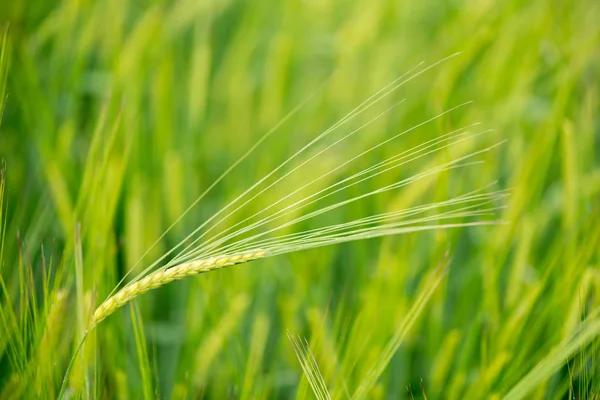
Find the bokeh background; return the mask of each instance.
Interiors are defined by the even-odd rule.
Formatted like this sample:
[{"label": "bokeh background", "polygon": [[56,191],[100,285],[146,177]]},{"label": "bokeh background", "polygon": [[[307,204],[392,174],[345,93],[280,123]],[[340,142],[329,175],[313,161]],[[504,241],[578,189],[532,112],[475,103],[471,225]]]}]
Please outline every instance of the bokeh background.
[{"label": "bokeh background", "polygon": [[[495,187],[513,189],[500,218],[510,224],[404,235],[294,253],[191,278],[147,294],[100,325],[87,348],[88,367],[77,364],[68,385],[71,396],[108,398],[314,398],[285,332],[306,337],[333,398],[351,397],[400,326],[432,273],[448,252],[453,257],[448,273],[366,398],[406,398],[409,384],[418,399],[422,380],[429,399],[502,398],[557,345],[571,337],[600,304],[600,97],[600,1],[478,1],[226,1],[13,0],[0,3],[0,21],[8,31],[8,72],[0,84],[6,96],[0,131],[0,154],[7,168],[2,269],[4,317],[12,310],[23,319],[0,334],[0,397],[55,397],[77,341],[76,313],[89,313],[202,191],[305,98],[315,96],[159,241],[137,269],[164,253],[217,210],[383,86],[423,60],[430,64],[458,51],[457,56],[403,87],[394,99],[410,99],[372,125],[345,150],[372,143],[468,100],[474,103],[363,160],[365,168],[400,148],[409,148],[463,124],[478,121],[495,130],[472,143],[473,149],[508,140],[485,157],[486,164],[405,190],[387,194],[336,213],[330,223],[443,199],[498,181]],[[557,368],[544,372],[529,398],[591,398],[600,391],[599,349],[593,337],[574,354],[569,354]],[[344,148],[317,164],[315,175],[342,162]],[[237,222],[273,201],[265,195],[237,216]],[[290,180],[279,194],[296,188]],[[442,160],[433,157],[414,169]]]}]

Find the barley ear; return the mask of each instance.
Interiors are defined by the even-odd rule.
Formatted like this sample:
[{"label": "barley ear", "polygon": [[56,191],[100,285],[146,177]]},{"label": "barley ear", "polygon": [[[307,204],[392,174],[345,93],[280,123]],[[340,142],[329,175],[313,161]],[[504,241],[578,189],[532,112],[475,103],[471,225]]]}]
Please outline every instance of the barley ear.
[{"label": "barley ear", "polygon": [[163,286],[175,280],[179,280],[189,276],[214,270],[263,258],[268,254],[267,250],[258,249],[252,251],[231,255],[225,255],[183,263],[166,269],[156,271],[139,280],[127,285],[115,294],[102,303],[95,311],[92,318],[90,329],[92,329],[99,323],[118,309],[137,297],[145,293],[150,290]]}]

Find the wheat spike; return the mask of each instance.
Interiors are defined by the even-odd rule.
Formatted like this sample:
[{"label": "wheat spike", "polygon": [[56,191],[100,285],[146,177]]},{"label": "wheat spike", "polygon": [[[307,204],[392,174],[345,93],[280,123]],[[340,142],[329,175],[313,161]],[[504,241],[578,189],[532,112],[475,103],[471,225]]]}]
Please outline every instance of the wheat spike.
[{"label": "wheat spike", "polygon": [[[350,152],[351,156],[315,178],[309,173],[306,179],[301,175],[325,157],[337,151],[369,126],[406,101],[406,97],[380,112],[374,107],[397,91],[403,85],[457,55],[455,54],[427,66],[420,63],[372,95],[331,126],[323,131],[199,225],[181,241],[140,272],[136,278],[117,292],[113,291],[94,313],[90,326],[93,327],[120,307],[139,295],[177,279],[260,258],[345,242],[420,231],[492,224],[501,222],[490,219],[502,206],[493,205],[508,195],[505,191],[486,192],[491,185],[442,201],[427,203],[319,227],[319,217],[365,199],[415,184],[426,184],[438,175],[483,163],[476,158],[498,146],[501,142],[470,152],[462,149],[467,141],[491,131],[473,131],[481,122],[463,126],[399,152],[392,147],[391,154],[374,164],[362,169],[360,163],[363,158],[383,149],[387,145],[471,103],[465,102],[447,109],[417,124]],[[176,221],[180,221],[202,198],[236,166],[275,131],[271,130],[200,195]],[[430,156],[444,160],[414,173],[407,166],[419,163]],[[262,196],[276,195],[260,205],[259,210],[249,215],[241,214],[249,204],[255,205]],[[296,187],[278,198],[277,191],[293,179]],[[122,283],[148,253],[149,249],[121,280]],[[151,247],[155,246],[174,225],[170,225]],[[310,229],[302,230],[305,221],[309,222]],[[362,183],[368,181],[364,190],[359,190]],[[377,183],[379,179],[387,183],[381,186]],[[169,262],[162,262],[176,252]],[[297,228],[301,231],[289,232],[290,228]],[[349,124],[354,120],[358,127]],[[452,157],[447,161],[445,153]]]},{"label": "wheat spike", "polygon": [[91,323],[91,329],[118,309],[138,296],[143,294],[148,291],[165,285],[175,280],[182,279],[189,276],[247,262],[265,257],[269,251],[258,249],[252,251],[231,255],[218,256],[185,263],[166,269],[159,270],[139,280],[129,284],[102,303],[94,312]]}]

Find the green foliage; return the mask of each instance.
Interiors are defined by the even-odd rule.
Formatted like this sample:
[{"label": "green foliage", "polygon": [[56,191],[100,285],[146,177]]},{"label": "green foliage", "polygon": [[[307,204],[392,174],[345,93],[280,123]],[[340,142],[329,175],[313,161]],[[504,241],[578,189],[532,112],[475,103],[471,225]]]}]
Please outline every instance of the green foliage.
[{"label": "green foliage", "polygon": [[[320,387],[318,397],[407,398],[406,386],[419,387],[422,378],[428,399],[530,398],[541,399],[600,397],[600,310],[600,52],[600,3],[592,1],[451,1],[435,3],[412,1],[219,1],[18,0],[0,2],[0,156],[5,162],[0,187],[2,241],[0,248],[0,398],[57,398],[64,380],[67,398],[314,398],[310,385]],[[166,253],[210,217],[373,94],[423,60],[429,65],[459,50],[461,54],[422,74],[340,129],[347,133],[401,102],[333,152],[324,153],[302,179],[317,179],[315,191],[332,185],[344,175],[327,173],[357,153],[464,102],[475,102],[443,116],[358,159],[349,173],[361,171],[401,152],[480,120],[487,133],[360,184],[360,190],[371,191],[474,151],[507,142],[479,156],[486,163],[450,171],[333,211],[290,227],[287,234],[447,200],[498,181],[495,187],[512,189],[499,216],[505,224],[411,233],[294,252],[190,278],[145,294],[86,333],[86,321],[126,275],[128,281]],[[232,227],[302,186],[291,178],[255,199],[220,226],[221,231]],[[257,148],[180,219],[200,195],[255,144]],[[449,252],[452,260],[443,278],[438,267]],[[287,331],[305,339],[287,341]],[[350,196],[360,196],[359,188],[349,188]],[[311,155],[335,141],[324,141]],[[284,221],[300,217],[290,212]]]}]

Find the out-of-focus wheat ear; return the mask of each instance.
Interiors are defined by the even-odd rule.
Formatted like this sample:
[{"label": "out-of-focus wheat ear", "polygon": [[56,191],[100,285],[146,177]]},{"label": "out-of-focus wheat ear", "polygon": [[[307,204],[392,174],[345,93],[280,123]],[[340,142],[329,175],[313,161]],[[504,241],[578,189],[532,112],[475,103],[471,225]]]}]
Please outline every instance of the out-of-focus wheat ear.
[{"label": "out-of-focus wheat ear", "polygon": [[135,298],[148,291],[165,285],[175,280],[179,280],[189,276],[214,270],[263,258],[268,254],[268,250],[257,249],[252,251],[237,254],[220,256],[184,263],[167,269],[159,270],[151,274],[140,280],[128,284],[114,295],[110,297],[99,306],[94,312],[91,323],[91,328],[95,327],[98,323]]}]

